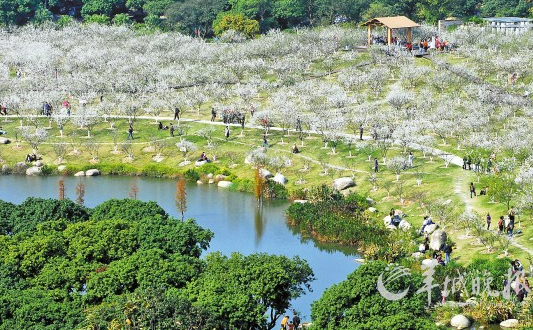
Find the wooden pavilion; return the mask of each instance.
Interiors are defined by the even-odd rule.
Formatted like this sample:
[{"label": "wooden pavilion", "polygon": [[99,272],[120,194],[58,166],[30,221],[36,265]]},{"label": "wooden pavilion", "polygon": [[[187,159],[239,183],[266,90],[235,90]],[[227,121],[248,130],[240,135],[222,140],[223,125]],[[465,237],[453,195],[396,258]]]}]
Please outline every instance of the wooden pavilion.
[{"label": "wooden pavilion", "polygon": [[372,19],[366,22],[361,24],[361,26],[368,26],[368,44],[370,45],[372,41],[372,28],[375,26],[383,26],[387,27],[387,41],[388,45],[392,45],[392,31],[396,29],[407,29],[407,42],[411,43],[411,36],[412,28],[421,26],[408,18],[404,16],[396,16],[394,17],[380,17]]}]

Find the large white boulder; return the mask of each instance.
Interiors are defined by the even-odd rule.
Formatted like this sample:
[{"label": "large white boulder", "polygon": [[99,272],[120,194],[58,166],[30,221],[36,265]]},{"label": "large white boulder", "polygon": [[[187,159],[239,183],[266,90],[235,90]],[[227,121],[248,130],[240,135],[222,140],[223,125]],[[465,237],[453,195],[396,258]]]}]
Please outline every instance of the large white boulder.
[{"label": "large white boulder", "polygon": [[66,170],[67,166],[65,165],[60,165],[61,166],[58,166],[57,170],[59,171],[57,172],[62,172]]},{"label": "large white boulder", "polygon": [[35,166],[31,167],[26,170],[26,175],[31,176],[33,176],[41,174],[41,167]]},{"label": "large white boulder", "polygon": [[422,264],[422,269],[428,268],[429,267],[433,265],[433,266],[437,266],[438,264],[437,260],[435,259],[424,259],[421,264]]},{"label": "large white boulder", "polygon": [[446,243],[447,238],[447,234],[442,230],[437,230],[431,234],[430,241],[430,249],[435,250],[439,250],[442,245]]},{"label": "large white boulder", "polygon": [[339,178],[335,180],[334,179],[333,188],[339,191],[341,191],[351,187],[355,187],[355,183],[352,178],[348,177],[342,177],[344,178]]},{"label": "large white boulder", "polygon": [[10,166],[6,164],[3,164],[1,169],[1,173],[4,174],[10,174],[12,170]]},{"label": "large white boulder", "polygon": [[419,259],[424,256],[424,254],[420,252],[414,252],[411,256],[412,258]]},{"label": "large white boulder", "polygon": [[195,164],[196,167],[200,167],[207,163],[207,161],[196,161]]},{"label": "large white boulder", "polygon": [[401,222],[400,222],[398,227],[404,231],[407,231],[411,229],[412,227],[412,225],[408,222],[407,221],[402,219]]},{"label": "large white boulder", "polygon": [[273,181],[279,184],[284,185],[289,181],[283,175],[279,173],[278,173],[272,178],[272,182]]},{"label": "large white boulder", "polygon": [[267,169],[261,168],[260,167],[259,172],[260,176],[266,179],[272,178],[273,176],[273,174],[269,171]]},{"label": "large white boulder", "polygon": [[501,327],[506,328],[518,328],[519,326],[519,321],[516,319],[507,319],[509,320],[502,321],[500,324]]},{"label": "large white boulder", "polygon": [[0,137],[0,144],[9,144],[10,142],[10,140],[9,139],[4,137]]},{"label": "large white boulder", "polygon": [[97,176],[101,174],[99,170],[97,169],[90,169],[85,172],[86,177],[87,176]]},{"label": "large white boulder", "polygon": [[215,180],[218,181],[225,181],[227,177],[227,176],[220,174],[219,174],[215,176]]},{"label": "large white boulder", "polygon": [[225,188],[229,188],[232,184],[232,182],[228,181],[219,181],[218,183],[218,187]]},{"label": "large white boulder", "polygon": [[384,217],[383,222],[384,220],[384,225],[387,226],[391,225],[392,224],[392,220],[390,216],[388,215]]},{"label": "large white boulder", "polygon": [[39,161],[34,162],[34,166],[41,167],[44,165],[42,161],[38,160]]},{"label": "large white boulder", "polygon": [[308,203],[308,200],[294,200],[293,203],[298,203],[303,204]]},{"label": "large white boulder", "polygon": [[373,213],[377,212],[377,209],[373,207],[369,207],[367,210],[368,212]]},{"label": "large white boulder", "polygon": [[430,234],[431,234],[439,227],[438,224],[430,224],[432,225],[428,225],[424,227],[424,232]]},{"label": "large white boulder", "polygon": [[458,314],[453,317],[450,322],[451,326],[452,326],[458,329],[463,329],[467,328],[471,326],[471,321],[465,316],[461,314]]},{"label": "large white boulder", "polygon": [[85,172],[84,171],[80,171],[76,173],[75,172],[74,176],[77,177],[85,176]]},{"label": "large white boulder", "polygon": [[208,175],[207,173],[207,178],[209,179],[213,179],[214,177],[213,173],[209,173]]}]

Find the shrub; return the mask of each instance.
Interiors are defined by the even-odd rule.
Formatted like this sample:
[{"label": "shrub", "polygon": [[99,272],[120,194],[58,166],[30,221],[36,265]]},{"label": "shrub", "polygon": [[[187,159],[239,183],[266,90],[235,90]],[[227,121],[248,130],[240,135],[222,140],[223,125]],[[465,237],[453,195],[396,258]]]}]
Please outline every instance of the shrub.
[{"label": "shrub", "polygon": [[200,176],[197,170],[195,169],[188,169],[184,174],[185,180],[188,182],[195,182],[199,180],[200,178]]},{"label": "shrub", "polygon": [[144,166],[141,170],[141,174],[144,176],[155,177],[167,177],[172,175],[176,172],[173,168],[159,164],[149,164]]},{"label": "shrub", "polygon": [[513,315],[516,311],[515,312],[516,305],[512,300],[508,300],[500,296],[496,297],[490,297],[485,295],[480,299],[479,299],[477,304],[468,308],[466,312],[468,314],[473,318],[484,323],[498,323],[513,317]]},{"label": "shrub", "polygon": [[254,189],[254,183],[252,180],[244,178],[237,178],[233,180],[232,179],[232,184],[229,189],[233,191],[239,191],[244,192],[253,193]]},{"label": "shrub", "polygon": [[307,198],[307,194],[308,190],[304,188],[297,188],[299,189],[292,190],[290,193],[290,199],[295,200],[306,200]]},{"label": "shrub", "polygon": [[218,174],[219,170],[219,167],[216,165],[212,163],[206,163],[198,168],[198,173],[201,175],[205,175],[210,173],[214,174]]},{"label": "shrub", "polygon": [[271,199],[287,199],[288,197],[288,192],[285,186],[281,184],[277,183],[273,181],[267,181],[265,197]]},{"label": "shrub", "polygon": [[324,186],[314,190],[313,193],[316,199],[305,204],[295,203],[289,206],[287,210],[287,219],[290,224],[299,228],[304,235],[312,236],[321,241],[337,243],[355,246],[375,243],[378,247],[385,241],[388,236],[388,231],[383,228],[376,227],[374,223],[367,218],[364,212],[368,205],[366,201],[359,203],[364,198],[354,197],[348,200],[344,199],[342,195],[338,195],[334,193],[328,188]]},{"label": "shrub", "polygon": [[56,168],[48,165],[43,165],[41,169],[41,175],[45,176],[49,176],[55,174],[57,172]]}]

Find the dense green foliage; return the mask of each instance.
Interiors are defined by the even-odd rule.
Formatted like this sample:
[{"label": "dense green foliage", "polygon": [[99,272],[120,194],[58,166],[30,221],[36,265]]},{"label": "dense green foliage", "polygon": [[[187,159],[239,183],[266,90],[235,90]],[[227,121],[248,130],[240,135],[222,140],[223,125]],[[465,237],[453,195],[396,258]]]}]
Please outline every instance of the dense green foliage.
[{"label": "dense green foliage", "polygon": [[320,187],[314,192],[309,203],[294,203],[287,210],[287,215],[289,223],[299,228],[305,234],[310,235],[322,241],[339,243],[350,245],[358,245],[362,243],[368,243],[380,241],[387,231],[375,225],[375,221],[371,221],[364,212],[368,205],[365,198],[355,194],[346,198],[336,192],[324,187]]},{"label": "dense green foliage", "polygon": [[387,264],[380,262],[370,262],[362,265],[344,281],[327,289],[321,298],[312,305],[313,329],[325,330],[330,329],[352,329],[371,330],[375,329],[390,330],[407,330],[411,329],[421,330],[438,329],[433,321],[426,315],[427,295],[414,293],[422,286],[422,274],[413,273],[409,276],[401,276],[386,285],[387,290],[391,292],[402,291],[409,287],[409,291],[406,297],[400,300],[392,301],[383,298],[376,288],[379,275],[385,271]]},{"label": "dense green foliage", "polygon": [[[3,220],[0,238],[0,329],[113,329],[136,328],[169,329],[180,323],[179,329],[188,329],[192,327],[224,329],[230,320],[236,325],[243,318],[255,329],[271,329],[277,318],[288,308],[290,300],[302,294],[313,279],[312,271],[304,260],[261,254],[246,256],[236,254],[228,258],[217,253],[200,260],[201,252],[208,248],[213,233],[198,226],[193,220],[181,221],[172,218],[154,202],[112,199],[91,210],[66,200],[60,201],[30,198],[20,206],[0,201],[2,219],[15,219],[15,226]],[[272,311],[273,318],[265,319],[264,311]],[[217,308],[221,303],[225,306],[224,310]]]},{"label": "dense green foliage", "polygon": [[133,199],[122,200],[116,199],[111,199],[95,207],[92,213],[91,220],[118,219],[132,219],[135,217],[139,219],[160,216],[164,219],[168,219],[168,214],[156,203],[152,201],[148,202],[144,202]]},{"label": "dense green foliage", "polygon": [[244,256],[238,253],[233,253],[230,258],[217,254],[211,254],[207,259],[207,268],[189,288],[189,295],[196,297],[193,305],[214,314],[225,328],[252,329],[271,329],[275,326],[278,319],[289,306],[289,300],[297,297],[304,293],[313,279],[312,271],[306,262],[296,257],[291,259],[284,256],[273,256],[265,254],[255,254],[248,256]]},{"label": "dense green foliage", "polygon": [[0,233],[5,234],[29,233],[36,229],[38,224],[47,221],[54,221],[62,219],[71,223],[88,220],[90,215],[90,210],[69,200],[59,200],[36,198],[30,197],[19,206],[1,201],[0,222]]},{"label": "dense green foliage", "polygon": [[[416,1],[412,0],[340,0],[336,1],[324,0],[138,0],[83,0],[69,1],[55,0],[51,1],[37,0],[1,0],[0,22],[4,24],[24,24],[31,21],[39,23],[58,18],[62,26],[66,22],[62,17],[69,15],[86,21],[107,24],[111,22],[117,25],[145,24],[145,26],[179,30],[189,34],[197,32],[198,36],[212,35],[213,22],[220,21],[224,17],[230,17],[232,22],[224,26],[239,28],[247,26],[245,34],[252,35],[258,26],[263,33],[272,28],[287,28],[303,26],[314,26],[349,21],[357,23],[373,17],[401,15],[405,15],[414,19],[434,23],[438,20],[451,16],[467,18],[477,16],[485,17],[494,16],[526,16],[531,15],[532,2],[525,0],[449,0],[445,1],[429,0]],[[239,21],[247,24],[235,24],[236,17],[243,17]],[[219,32],[225,30],[219,27]]]}]

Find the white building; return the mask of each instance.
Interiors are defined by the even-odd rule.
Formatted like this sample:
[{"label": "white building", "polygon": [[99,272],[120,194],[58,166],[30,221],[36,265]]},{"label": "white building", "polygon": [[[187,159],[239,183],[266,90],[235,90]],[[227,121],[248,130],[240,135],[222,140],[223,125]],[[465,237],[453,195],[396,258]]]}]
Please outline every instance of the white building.
[{"label": "white building", "polygon": [[501,32],[507,34],[519,34],[531,29],[533,29],[533,19],[513,17],[495,17],[493,18],[484,18],[483,20],[488,21],[488,27],[494,32]]}]

